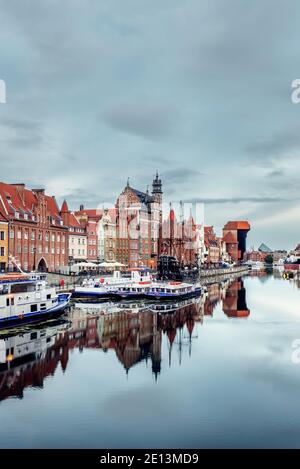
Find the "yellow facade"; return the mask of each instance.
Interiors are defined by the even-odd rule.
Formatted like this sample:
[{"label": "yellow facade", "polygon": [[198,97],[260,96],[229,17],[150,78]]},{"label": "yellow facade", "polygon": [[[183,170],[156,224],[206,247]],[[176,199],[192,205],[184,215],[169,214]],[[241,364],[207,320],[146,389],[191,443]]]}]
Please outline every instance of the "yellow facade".
[{"label": "yellow facade", "polygon": [[9,237],[8,230],[8,223],[0,220],[0,272],[8,268],[8,254],[9,256],[8,249],[8,241]]}]

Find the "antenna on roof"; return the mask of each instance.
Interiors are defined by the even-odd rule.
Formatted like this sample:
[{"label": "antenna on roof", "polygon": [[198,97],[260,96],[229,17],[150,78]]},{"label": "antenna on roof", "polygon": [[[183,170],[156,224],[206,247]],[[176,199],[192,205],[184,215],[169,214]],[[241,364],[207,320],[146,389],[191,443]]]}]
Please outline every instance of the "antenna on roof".
[{"label": "antenna on roof", "polygon": [[128,176],[127,181],[127,187],[129,187],[129,182],[130,178]]}]

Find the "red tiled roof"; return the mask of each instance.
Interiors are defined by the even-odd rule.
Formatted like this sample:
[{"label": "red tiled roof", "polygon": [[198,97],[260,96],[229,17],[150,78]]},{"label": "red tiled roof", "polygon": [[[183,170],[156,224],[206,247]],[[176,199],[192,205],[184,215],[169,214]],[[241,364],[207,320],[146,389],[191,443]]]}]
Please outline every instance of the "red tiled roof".
[{"label": "red tiled roof", "polygon": [[224,226],[224,230],[250,230],[250,225],[248,221],[230,221]]},{"label": "red tiled roof", "polygon": [[[7,184],[0,181],[0,201],[1,199],[5,210],[9,217],[13,218],[15,215],[15,210],[21,213],[26,212],[29,216],[29,221],[31,221],[31,215],[33,214],[34,210],[38,203],[38,197],[34,190],[27,189],[24,184]],[[55,197],[45,195],[45,199],[47,204],[47,210],[49,215],[54,219],[61,219]]]},{"label": "red tiled roof", "polygon": [[74,213],[70,212],[69,212],[66,217],[66,218],[65,222],[68,227],[72,227],[76,228],[78,227],[82,227],[80,223],[75,216]]},{"label": "red tiled roof", "polygon": [[[77,216],[87,216],[87,218],[96,221],[102,220],[101,219],[104,213],[104,209],[84,209],[82,210],[76,211],[75,214]],[[112,221],[112,223],[116,223],[117,215],[117,209],[115,208],[112,208],[108,209],[108,214],[110,217]]]},{"label": "red tiled roof", "polygon": [[8,222],[8,219],[0,209],[0,222]]},{"label": "red tiled roof", "polygon": [[67,213],[69,211],[67,202],[65,201],[67,200],[64,200],[61,208],[61,213]]}]

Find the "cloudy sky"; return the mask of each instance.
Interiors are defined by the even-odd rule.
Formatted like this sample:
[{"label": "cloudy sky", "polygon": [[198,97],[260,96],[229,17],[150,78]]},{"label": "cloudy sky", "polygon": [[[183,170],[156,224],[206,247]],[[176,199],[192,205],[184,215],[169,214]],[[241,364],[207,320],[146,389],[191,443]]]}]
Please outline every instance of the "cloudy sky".
[{"label": "cloudy sky", "polygon": [[228,219],[249,219],[252,225],[248,243],[256,247],[262,241],[274,248],[285,247],[290,248],[300,241],[300,106],[291,102],[291,82],[300,76],[300,3],[296,0],[253,0],[249,2],[233,0],[63,0],[0,0],[0,78],[5,80],[7,88],[7,104],[0,104],[0,179],[9,182],[23,181],[32,186],[43,186],[61,200],[66,197],[71,208],[77,208],[82,201],[87,208],[112,203],[125,184],[128,175],[132,186],[145,190],[157,168],[162,175],[165,200],[205,201],[205,223],[215,225],[218,231]]}]

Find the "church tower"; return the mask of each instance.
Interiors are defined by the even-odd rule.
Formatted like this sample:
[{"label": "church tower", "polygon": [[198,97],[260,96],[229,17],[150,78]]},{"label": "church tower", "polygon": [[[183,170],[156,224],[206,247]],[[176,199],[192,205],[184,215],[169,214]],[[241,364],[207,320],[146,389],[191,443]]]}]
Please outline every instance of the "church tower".
[{"label": "church tower", "polygon": [[162,187],[162,182],[157,171],[152,184],[152,197],[153,201],[151,205],[152,205],[152,233],[155,233],[155,238],[157,239],[155,251],[156,262],[161,254],[162,244],[162,194],[163,196]]},{"label": "church tower", "polygon": [[162,188],[162,182],[160,178],[159,179],[158,170],[152,184],[152,194],[157,202],[162,202],[162,193],[163,195]]}]

